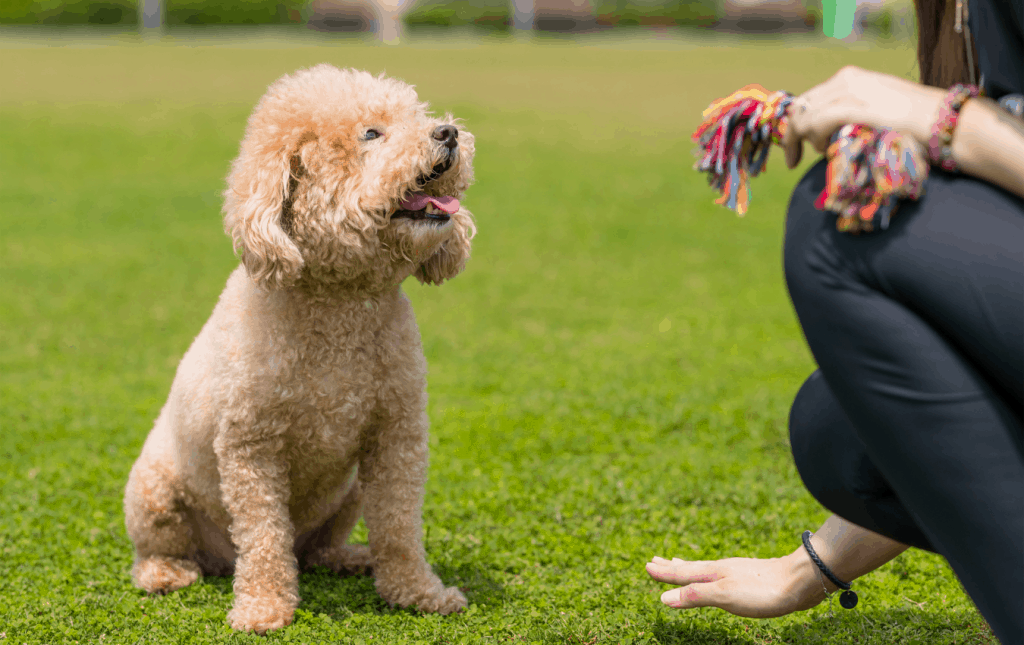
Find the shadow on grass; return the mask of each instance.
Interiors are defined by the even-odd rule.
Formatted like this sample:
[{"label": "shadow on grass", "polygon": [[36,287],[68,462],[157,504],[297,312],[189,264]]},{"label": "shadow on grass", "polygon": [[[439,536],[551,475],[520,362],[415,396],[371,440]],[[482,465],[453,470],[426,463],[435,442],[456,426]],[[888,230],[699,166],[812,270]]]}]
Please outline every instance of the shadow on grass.
[{"label": "shadow on grass", "polygon": [[[376,592],[373,576],[355,575],[339,575],[323,567],[314,567],[300,574],[299,593],[302,600],[300,607],[315,614],[323,613],[338,621],[352,614],[370,614],[381,615],[405,612],[418,613],[411,609],[391,608]],[[435,571],[446,585],[458,586],[465,594],[471,604],[480,602],[499,603],[505,599],[504,587],[471,564],[457,567],[436,566]],[[230,578],[225,578],[228,592],[230,593]]]},{"label": "shadow on grass", "polygon": [[737,625],[716,625],[695,616],[693,620],[666,620],[659,615],[652,632],[660,645],[759,645],[773,643],[785,643],[794,645],[828,643],[859,643],[863,645],[889,645],[893,643],[923,645],[947,637],[940,642],[969,642],[987,645],[998,645],[998,641],[985,621],[978,614],[968,613],[943,614],[940,618],[933,613],[912,608],[875,611],[836,612],[833,618],[820,614],[806,616],[806,620],[800,623],[780,624],[773,620],[744,620],[740,624],[743,634],[737,634]]},{"label": "shadow on grass", "polygon": [[855,642],[869,644],[887,645],[891,643],[922,644],[935,642],[944,637],[949,639],[941,642],[967,642],[998,645],[998,641],[985,621],[977,613],[945,612],[938,615],[933,611],[910,607],[880,611],[845,611],[836,607],[834,617],[817,616],[802,624],[791,625],[776,631],[775,635],[784,642],[793,644],[830,642],[843,643]]},{"label": "shadow on grass", "polygon": [[[417,610],[391,607],[380,596],[375,588],[373,576],[357,575],[339,575],[324,567],[316,566],[301,572],[299,582],[300,608],[315,615],[322,614],[338,622],[356,614],[385,616],[398,614],[419,615]],[[466,595],[470,603],[502,604],[506,596],[504,587],[475,566],[467,564],[457,567],[438,565],[433,568],[446,585],[459,587]],[[183,606],[196,607],[208,610],[217,607],[222,611],[227,611],[233,601],[233,576],[218,576],[206,575],[197,584],[167,596]],[[153,596],[157,602],[163,602],[164,596]]]},{"label": "shadow on grass", "polygon": [[760,642],[752,637],[744,637],[740,638],[732,636],[729,629],[719,626],[714,626],[704,622],[683,626],[659,620],[651,631],[658,645],[749,645]]}]

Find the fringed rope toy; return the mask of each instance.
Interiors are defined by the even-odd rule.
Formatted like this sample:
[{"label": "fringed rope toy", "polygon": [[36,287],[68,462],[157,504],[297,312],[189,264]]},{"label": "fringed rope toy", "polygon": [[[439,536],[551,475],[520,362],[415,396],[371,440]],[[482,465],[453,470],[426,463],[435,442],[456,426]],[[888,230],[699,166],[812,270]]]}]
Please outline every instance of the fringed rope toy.
[{"label": "fringed rope toy", "polygon": [[[852,233],[887,228],[900,199],[919,199],[928,175],[927,156],[918,141],[891,130],[877,130],[861,125],[847,125],[835,134],[826,153],[828,160],[826,187],[816,201],[817,208],[836,213],[838,230]],[[764,171],[771,144],[780,144],[788,125],[788,109],[795,97],[785,92],[770,93],[760,85],[749,85],[727,97],[714,102],[703,114],[704,121],[692,137],[699,145],[696,169],[709,173],[708,183],[723,195],[715,201],[743,215],[749,206],[749,181]]]},{"label": "fringed rope toy", "polygon": [[835,134],[827,151],[826,187],[815,202],[816,209],[837,213],[836,229],[843,232],[869,232],[878,228],[886,230],[901,199],[918,200],[922,194],[929,166],[922,146],[913,139],[892,130],[884,129],[877,130],[863,125],[846,125]]},{"label": "fringed rope toy", "polygon": [[724,205],[742,215],[746,212],[749,202],[749,179],[758,175],[764,170],[771,143],[781,143],[787,123],[786,112],[794,97],[786,92],[769,93],[765,88],[755,84],[747,86],[727,97],[714,102],[703,113],[703,123],[692,137],[701,147],[696,169],[709,173],[708,183],[723,195],[715,202]]}]

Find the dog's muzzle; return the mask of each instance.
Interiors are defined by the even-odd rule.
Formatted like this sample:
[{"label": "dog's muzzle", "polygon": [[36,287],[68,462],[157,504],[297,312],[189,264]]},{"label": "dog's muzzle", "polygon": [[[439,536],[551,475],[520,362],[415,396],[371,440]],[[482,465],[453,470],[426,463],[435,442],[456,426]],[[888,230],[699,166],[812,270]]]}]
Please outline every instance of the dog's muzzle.
[{"label": "dog's muzzle", "polygon": [[443,148],[444,158],[432,167],[431,172],[420,176],[417,180],[417,186],[422,187],[426,184],[438,178],[451,168],[458,153],[458,130],[455,126],[449,125],[437,126],[432,134],[432,138],[438,142]]},{"label": "dog's muzzle", "polygon": [[[459,200],[452,196],[440,196],[432,195],[416,190],[406,196],[395,212],[391,216],[392,220],[405,219],[416,221],[427,221],[433,224],[446,224],[460,207]],[[429,173],[424,174],[416,179],[416,188],[421,189],[430,182],[440,177],[451,168],[458,153],[458,129],[450,124],[436,127],[431,137],[440,144],[441,161],[434,165]]]}]

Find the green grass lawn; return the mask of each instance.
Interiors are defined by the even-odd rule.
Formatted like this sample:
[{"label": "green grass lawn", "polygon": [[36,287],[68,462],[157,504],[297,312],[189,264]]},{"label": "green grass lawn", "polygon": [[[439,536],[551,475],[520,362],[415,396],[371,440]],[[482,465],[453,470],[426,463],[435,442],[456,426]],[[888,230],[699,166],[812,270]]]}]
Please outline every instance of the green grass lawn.
[{"label": "green grass lawn", "polygon": [[785,292],[780,255],[785,204],[799,173],[785,172],[780,155],[755,185],[751,212],[743,220],[719,206],[692,166],[690,135],[708,101],[750,82],[801,92],[848,63],[910,76],[913,52],[811,41],[711,39],[627,44],[596,41],[526,43],[467,41],[388,47],[359,43],[198,45],[87,41],[78,47],[31,46],[8,38],[0,51],[0,491],[0,643],[166,643],[263,642],[226,627],[232,579],[215,577],[165,597],[148,597],[130,583],[131,547],[123,526],[122,491],[130,468],[166,396],[178,361],[208,316],[236,260],[220,224],[219,193],[251,107],[269,83],[284,72],[323,61],[390,73],[414,83],[437,110],[453,110],[477,136],[477,183],[465,200],[480,226],[466,273],[442,288],[404,286],[414,302],[429,363],[432,462],[424,512],[427,558],[446,582],[466,589],[471,609],[445,618],[387,607],[366,577],[340,578],[321,570],[303,575],[296,623],[267,637],[265,642],[430,643],[995,643],[989,630],[941,557],[912,551],[858,582],[861,605],[830,620],[825,607],[770,621],[741,620],[714,608],[681,612],[663,607],[642,565],[653,555],[699,559],[787,554],[828,515],[804,490],[789,456],[786,422],[789,403],[813,365]]}]

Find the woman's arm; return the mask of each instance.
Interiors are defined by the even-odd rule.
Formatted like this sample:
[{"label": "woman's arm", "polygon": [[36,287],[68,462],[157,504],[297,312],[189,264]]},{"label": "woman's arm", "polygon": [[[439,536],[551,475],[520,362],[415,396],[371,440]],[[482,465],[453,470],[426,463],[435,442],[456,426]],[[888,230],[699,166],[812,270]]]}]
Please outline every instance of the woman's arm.
[{"label": "woman's arm", "polygon": [[[836,575],[841,581],[848,582],[880,567],[906,550],[908,546],[880,535],[849,522],[836,515],[832,515],[811,538],[811,543],[819,557]],[[830,593],[836,589],[832,583],[824,579]],[[809,559],[801,544],[800,551]]]},{"label": "woman's arm", "polygon": [[[666,605],[677,608],[718,607],[740,616],[758,618],[776,617],[813,607],[825,598],[823,584],[831,594],[837,588],[820,573],[801,544],[791,555],[770,559],[733,558],[715,561],[689,561],[654,558],[645,568],[655,580],[683,586],[665,592],[661,598]],[[881,566],[909,547],[854,525],[833,514],[811,538],[812,545],[819,556],[842,581],[850,581]]]},{"label": "woman's arm", "polygon": [[990,99],[972,99],[962,107],[952,144],[953,157],[963,172],[1002,187],[1019,196],[1024,197],[1024,122],[1008,114]]},{"label": "woman's arm", "polygon": [[[946,90],[921,85],[905,79],[848,66],[828,80],[796,98],[791,113],[788,130],[783,142],[789,167],[795,167],[801,158],[803,140],[807,140],[820,152],[824,151],[832,134],[848,122],[894,129],[911,135],[926,147],[946,95]],[[989,99],[972,99],[966,102],[960,113],[952,144],[953,157],[962,172],[999,186],[1024,198],[1024,123],[1008,115]]]}]

